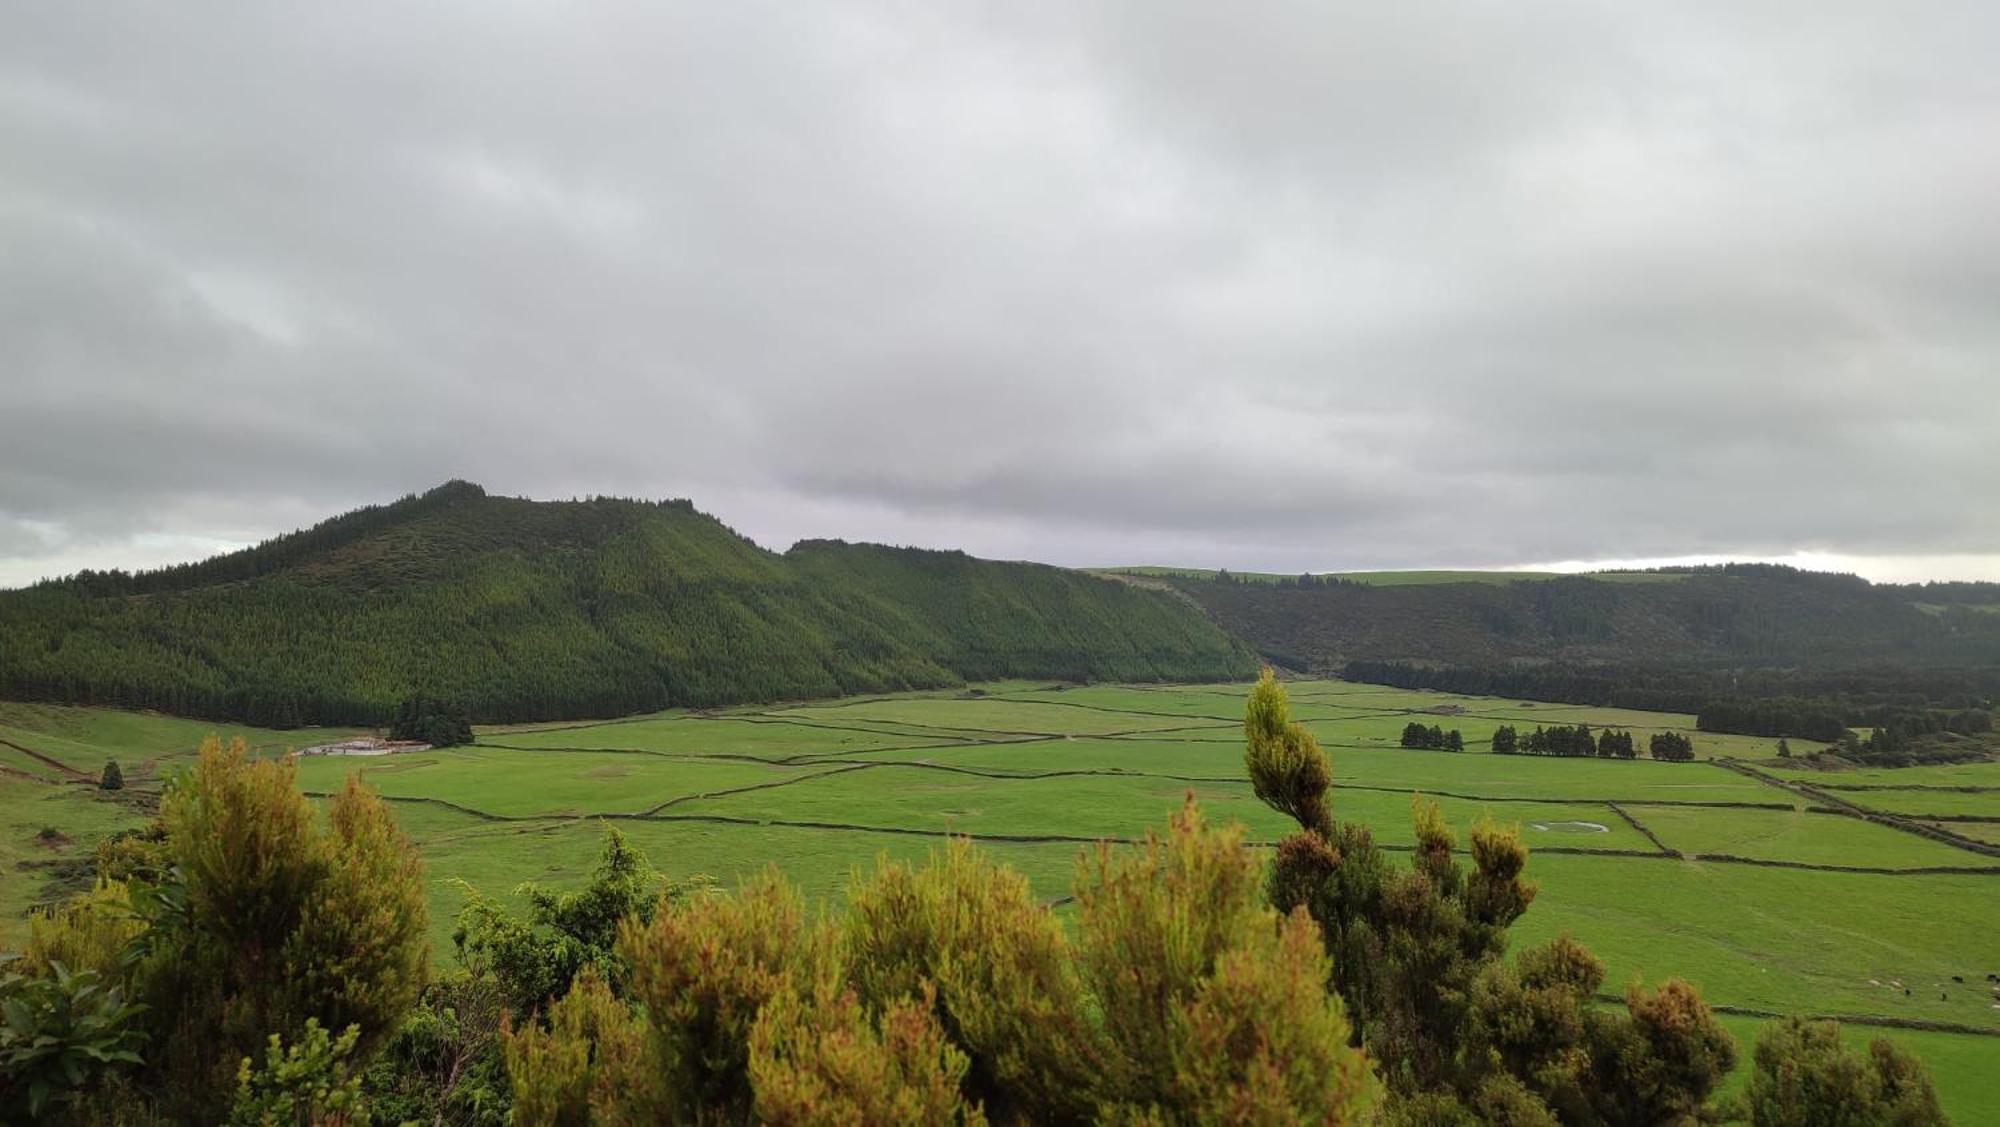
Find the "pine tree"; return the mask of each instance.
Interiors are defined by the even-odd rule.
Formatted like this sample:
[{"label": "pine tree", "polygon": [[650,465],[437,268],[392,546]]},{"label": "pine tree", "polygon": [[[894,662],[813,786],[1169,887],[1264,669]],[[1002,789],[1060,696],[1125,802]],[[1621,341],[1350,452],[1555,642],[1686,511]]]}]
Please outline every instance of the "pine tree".
[{"label": "pine tree", "polygon": [[116,760],[107,761],[100,778],[100,788],[107,791],[124,789],[124,782],[121,768]]}]

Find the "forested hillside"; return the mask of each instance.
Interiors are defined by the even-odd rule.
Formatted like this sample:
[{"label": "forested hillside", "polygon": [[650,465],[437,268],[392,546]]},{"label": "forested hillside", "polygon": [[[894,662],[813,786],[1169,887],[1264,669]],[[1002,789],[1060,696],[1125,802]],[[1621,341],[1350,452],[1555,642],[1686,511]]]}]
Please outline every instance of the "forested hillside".
[{"label": "forested hillside", "polygon": [[386,506],[371,507],[215,560],[145,574],[91,573],[0,594],[0,696],[120,705],[274,725],[383,722],[412,693],[463,703],[482,722],[612,715],[663,708],[953,685],[966,679],[1010,676],[1186,680],[1237,677],[1254,671],[1254,657],[1180,597],[1058,569],[875,546],[810,543],[785,556],[764,550],[683,501],[535,501],[489,496],[476,486],[458,481]]},{"label": "forested hillside", "polygon": [[1686,569],[1646,583],[1579,576],[1497,583],[1472,582],[1390,586],[1334,581],[1249,582],[1181,576],[1167,580],[1202,604],[1218,622],[1276,660],[1302,667],[1335,671],[1351,661],[1403,662],[1485,668],[1554,662],[1583,666],[1668,665],[1713,668],[1795,667],[1816,669],[1977,666],[2000,663],[2000,614],[1943,599],[1948,594],[1916,587],[1876,586],[1856,577],[1807,572],[1770,564]]}]

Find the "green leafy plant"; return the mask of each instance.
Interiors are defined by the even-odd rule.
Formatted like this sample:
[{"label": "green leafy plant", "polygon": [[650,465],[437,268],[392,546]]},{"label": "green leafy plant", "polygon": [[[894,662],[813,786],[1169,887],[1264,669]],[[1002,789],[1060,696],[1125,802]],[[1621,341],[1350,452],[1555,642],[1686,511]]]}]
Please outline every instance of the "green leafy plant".
[{"label": "green leafy plant", "polygon": [[351,1025],[336,1039],[314,1019],[308,1019],[298,1040],[287,1049],[278,1033],[269,1036],[263,1067],[253,1068],[252,1058],[244,1057],[239,1065],[236,1096],[228,1121],[231,1127],[279,1127],[295,1123],[301,1127],[367,1127],[371,1120],[361,1092],[361,1078],[354,1066],[355,1049],[361,1033],[359,1025]]},{"label": "green leafy plant", "polygon": [[142,1063],[138,1051],[144,1036],[132,1023],[144,1007],[127,1001],[122,986],[108,985],[97,971],[70,972],[59,962],[52,962],[47,975],[24,975],[10,971],[0,976],[0,1105],[9,1121],[39,1120],[59,1100],[105,1073]]}]

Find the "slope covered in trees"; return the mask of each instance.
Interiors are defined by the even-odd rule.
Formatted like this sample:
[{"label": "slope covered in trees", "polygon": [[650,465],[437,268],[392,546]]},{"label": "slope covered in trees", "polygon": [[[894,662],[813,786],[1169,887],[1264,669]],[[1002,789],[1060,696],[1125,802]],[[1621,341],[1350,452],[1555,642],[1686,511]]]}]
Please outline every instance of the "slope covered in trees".
[{"label": "slope covered in trees", "polygon": [[1858,578],[1769,565],[1737,564],[1693,569],[1653,582],[1621,582],[1584,576],[1496,583],[1467,582],[1390,586],[1343,582],[1248,582],[1181,576],[1168,580],[1201,603],[1221,624],[1274,657],[1322,670],[1336,670],[1351,661],[1431,663],[1473,667],[1552,661],[1581,666],[1794,667],[1838,669],[1890,666],[1937,668],[2000,665],[2000,615],[1944,603],[1947,597],[1984,598],[1983,591],[1873,584]]},{"label": "slope covered in trees", "polygon": [[1212,680],[1249,674],[1252,657],[1182,598],[1060,569],[874,546],[814,542],[783,556],[764,550],[683,501],[657,503],[610,499],[550,503],[490,496],[473,484],[455,482],[393,504],[359,510],[241,552],[148,574],[90,573],[0,594],[0,696],[117,705],[275,725],[384,722],[411,695],[456,703],[480,721],[544,719],[950,685],[973,676]]}]

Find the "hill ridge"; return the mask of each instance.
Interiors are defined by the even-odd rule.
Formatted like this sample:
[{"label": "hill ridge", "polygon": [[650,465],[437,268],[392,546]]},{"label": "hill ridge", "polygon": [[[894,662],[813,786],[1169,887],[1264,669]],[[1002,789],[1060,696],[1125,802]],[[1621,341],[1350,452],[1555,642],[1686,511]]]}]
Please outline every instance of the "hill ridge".
[{"label": "hill ridge", "polygon": [[1255,658],[1195,607],[1174,596],[1046,565],[985,561],[957,552],[813,541],[780,555],[758,545],[684,499],[661,502],[608,498],[548,502],[496,496],[457,480],[386,505],[364,507],[245,550],[150,573],[89,572],[0,595],[0,696],[152,708],[178,714],[277,725],[381,722],[403,697],[420,692],[465,702],[479,720],[554,720],[758,701],[940,687],[1004,677],[1193,681],[1252,673]]}]

